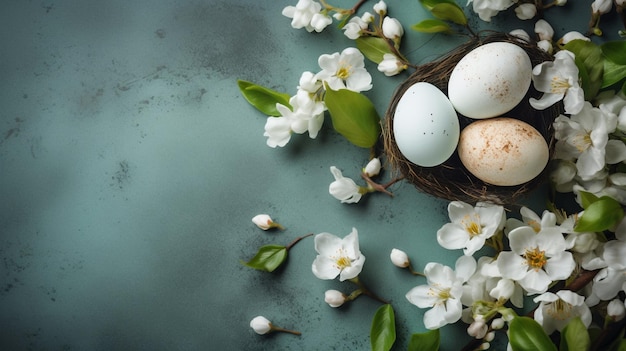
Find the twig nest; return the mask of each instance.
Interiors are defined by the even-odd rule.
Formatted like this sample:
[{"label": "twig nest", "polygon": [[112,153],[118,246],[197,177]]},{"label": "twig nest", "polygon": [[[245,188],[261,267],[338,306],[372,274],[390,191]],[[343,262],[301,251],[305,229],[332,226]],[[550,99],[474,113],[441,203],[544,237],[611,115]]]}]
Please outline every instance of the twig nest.
[{"label": "twig nest", "polygon": [[[500,204],[516,204],[517,200],[543,182],[546,177],[545,165],[554,148],[554,143],[552,123],[562,111],[562,104],[559,103],[548,109],[540,111],[533,109],[528,102],[530,97],[539,98],[542,94],[536,91],[529,82],[531,73],[526,68],[554,59],[534,43],[503,33],[490,32],[479,35],[435,61],[419,66],[413,74],[396,89],[383,123],[383,139],[385,151],[392,168],[421,191],[437,197],[452,201],[458,200],[470,203],[484,201]],[[515,182],[513,186],[507,181],[500,182],[492,179],[494,174],[485,173],[485,165],[478,163],[477,169],[470,171],[466,165],[471,166],[466,159],[461,160],[458,146],[444,163],[436,165],[418,165],[407,158],[399,148],[394,127],[398,104],[409,89],[417,83],[422,82],[429,83],[447,95],[451,76],[455,68],[463,58],[477,48],[487,48],[492,49],[498,45],[485,46],[490,43],[502,43],[513,44],[526,53],[531,62],[524,63],[527,76],[521,78],[528,87],[509,82],[505,84],[508,88],[495,91],[496,94],[507,94],[512,90],[524,89],[517,98],[518,103],[495,117],[504,117],[526,125],[533,130],[534,146],[526,148],[523,139],[517,155],[518,159],[510,162],[505,166],[498,166],[506,171],[519,174],[519,168],[524,161],[533,164],[531,179],[527,181]],[[478,121],[486,123],[494,118],[477,120],[486,116],[470,118],[460,113],[457,107],[456,112],[461,131],[461,138],[466,127]],[[424,153],[436,153],[440,147],[427,142],[424,136],[416,133],[415,137]],[[509,139],[486,137],[483,144],[490,144],[498,139],[505,142]],[[483,150],[476,156],[488,161],[488,152]],[[464,88],[460,87],[454,94],[462,94]],[[539,138],[545,148],[536,143]],[[503,64],[494,60],[492,64]],[[515,62],[505,62],[507,66]],[[498,77],[486,77],[485,79],[493,79]]]}]

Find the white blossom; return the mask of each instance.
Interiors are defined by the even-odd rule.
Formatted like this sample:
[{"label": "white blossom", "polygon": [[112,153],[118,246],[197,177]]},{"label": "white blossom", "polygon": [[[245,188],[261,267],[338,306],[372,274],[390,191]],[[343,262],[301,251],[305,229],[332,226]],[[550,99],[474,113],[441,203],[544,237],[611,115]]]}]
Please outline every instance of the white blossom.
[{"label": "white blossom", "polygon": [[341,53],[328,54],[324,54],[319,57],[318,63],[322,70],[318,73],[316,78],[327,83],[332,90],[347,89],[356,92],[366,91],[372,88],[371,82],[372,78],[365,68],[364,57],[362,53],[356,48],[350,47],[345,49]]},{"label": "white blossom", "polygon": [[605,14],[611,11],[613,0],[594,0],[591,5],[592,11],[594,13],[601,14]]},{"label": "white blossom", "polygon": [[341,292],[337,290],[327,290],[325,293],[325,302],[331,307],[336,308],[342,306],[346,301],[346,295]]},{"label": "white blossom", "polygon": [[436,329],[448,324],[457,322],[461,318],[462,312],[462,306],[461,299],[463,292],[463,285],[475,271],[476,266],[476,262],[472,256],[461,256],[456,262],[455,271],[449,267],[438,263],[429,262],[424,269],[424,274],[427,280],[427,284],[415,287],[406,294],[406,298],[413,304],[420,308],[432,308],[424,313],[424,324],[427,329]]},{"label": "white blossom", "polygon": [[554,35],[554,31],[552,27],[547,21],[543,19],[539,19],[535,24],[534,28],[534,32],[538,35],[540,40],[546,40],[551,41]]},{"label": "white blossom", "polygon": [[532,73],[532,79],[536,89],[544,94],[539,100],[531,98],[529,102],[533,108],[541,110],[548,108],[557,102],[563,100],[566,114],[575,114],[581,111],[584,101],[584,92],[579,83],[578,70],[574,60],[574,54],[566,50],[561,50],[555,54],[555,61],[548,61],[540,64],[534,67]]},{"label": "white blossom", "polygon": [[[324,28],[319,28],[321,19],[319,17],[322,8],[321,4],[313,0],[299,0],[295,6],[288,6],[283,9],[282,13],[284,16],[292,19],[291,26],[296,29],[305,28],[308,32],[319,31]],[[311,23],[315,16],[318,15],[316,19],[316,27]]]},{"label": "white blossom", "polygon": [[266,318],[262,316],[258,316],[254,318],[250,321],[250,326],[257,334],[262,335],[266,334],[272,331],[272,325],[270,321]]},{"label": "white blossom", "polygon": [[316,235],[314,240],[315,244],[315,249],[318,254],[312,265],[312,270],[315,276],[320,279],[328,280],[335,279],[338,275],[340,281],[354,278],[358,276],[362,269],[366,258],[361,253],[359,248],[358,233],[355,227],[351,233],[342,239],[330,233],[321,233]]},{"label": "white blossom", "polygon": [[384,16],[387,12],[387,7],[386,3],[382,0],[378,1],[373,7],[374,11],[380,15],[380,16]]},{"label": "white blossom", "polygon": [[363,173],[370,177],[374,177],[380,173],[382,167],[381,162],[379,158],[376,157],[371,159],[368,163],[363,169]]},{"label": "white blossom", "polygon": [[389,17],[385,17],[382,26],[383,34],[386,38],[393,39],[398,39],[402,37],[404,33],[403,27],[400,22],[395,18]]},{"label": "white blossom", "polygon": [[357,203],[361,199],[362,195],[362,188],[355,183],[355,181],[350,178],[344,177],[342,173],[339,169],[334,166],[330,166],[330,170],[335,179],[329,186],[329,193],[334,197],[339,200],[343,203]]},{"label": "white blossom", "polygon": [[448,206],[449,217],[452,222],[446,224],[437,231],[437,241],[443,247],[450,250],[457,249],[464,249],[464,255],[472,255],[483,247],[486,240],[495,235],[498,230],[502,229],[505,216],[503,207],[486,203],[477,203],[476,207],[460,201],[453,201]]},{"label": "white blossom", "polygon": [[568,290],[561,290],[556,293],[547,292],[534,298],[534,301],[540,303],[534,314],[534,318],[543,328],[548,335],[556,331],[562,331],[569,321],[575,317],[579,317],[586,328],[590,326],[592,318],[589,308],[585,303],[584,297]]},{"label": "white blossom", "polygon": [[612,299],[607,305],[607,315],[611,317],[611,318],[614,322],[621,321],[626,315],[626,309],[625,302],[618,299]]},{"label": "white blossom", "polygon": [[478,14],[483,21],[490,22],[492,17],[496,15],[499,12],[507,9],[517,1],[511,0],[469,0],[467,5],[472,4],[472,8],[474,12]]},{"label": "white blossom", "polygon": [[401,268],[405,268],[409,267],[410,263],[410,261],[407,254],[403,251],[395,248],[393,248],[390,254],[390,258],[393,264],[398,267]]}]

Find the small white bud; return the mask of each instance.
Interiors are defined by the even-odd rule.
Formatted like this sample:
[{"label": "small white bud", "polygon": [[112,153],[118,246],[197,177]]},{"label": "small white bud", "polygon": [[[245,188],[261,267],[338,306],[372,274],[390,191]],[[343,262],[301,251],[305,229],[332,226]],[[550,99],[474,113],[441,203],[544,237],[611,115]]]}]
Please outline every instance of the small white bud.
[{"label": "small white bud", "polygon": [[272,326],[270,321],[264,317],[262,316],[258,316],[254,318],[250,321],[250,326],[257,334],[262,335],[266,334],[272,331]]},{"label": "small white bud", "polygon": [[401,24],[397,19],[389,17],[385,17],[383,21],[382,28],[384,36],[390,39],[396,39],[401,37],[405,33]]},{"label": "small white bud", "polygon": [[530,37],[526,31],[522,29],[516,29],[511,31],[510,30],[509,34],[516,37],[526,41],[530,41]]},{"label": "small white bud", "polygon": [[336,308],[341,306],[345,303],[346,299],[346,295],[341,292],[337,290],[327,290],[325,293],[325,302],[331,307]]},{"label": "small white bud", "polygon": [[579,32],[574,31],[570,31],[572,32],[569,32],[564,35],[563,36],[560,41],[561,44],[564,45],[573,40],[577,40],[578,39],[588,41],[590,41],[590,39]]},{"label": "small white bud", "polygon": [[374,21],[374,15],[368,12],[366,12],[361,16],[361,20],[365,23],[370,23]]},{"label": "small white bud", "polygon": [[283,227],[279,224],[273,221],[269,215],[265,214],[259,214],[252,218],[252,222],[258,227],[263,230],[268,230],[272,228],[281,228]]},{"label": "small white bud", "polygon": [[488,327],[483,319],[477,319],[471,323],[467,329],[468,336],[469,335],[474,337],[477,339],[483,339],[488,331]]},{"label": "small white bud", "polygon": [[373,159],[369,161],[365,168],[364,167],[363,171],[367,176],[371,177],[375,176],[379,174],[382,166],[379,158],[373,158]]},{"label": "small white bud", "polygon": [[547,40],[541,40],[537,42],[537,46],[542,50],[550,54],[554,53],[553,52],[553,47],[551,41]]},{"label": "small white bud", "polygon": [[484,339],[486,342],[490,342],[494,340],[495,336],[495,332],[491,331],[492,332],[488,332],[485,336]]},{"label": "small white bud", "polygon": [[539,19],[535,24],[534,28],[534,32],[538,35],[540,40],[552,40],[552,39],[554,35],[554,31],[552,27],[547,21],[543,19]]},{"label": "small white bud", "polygon": [[374,11],[382,16],[384,16],[387,12],[387,7],[386,3],[382,0],[381,0],[373,6]]},{"label": "small white bud", "polygon": [[626,316],[626,308],[625,303],[618,299],[613,299],[615,300],[610,301],[607,306],[607,313],[615,322],[620,321]]},{"label": "small white bud", "polygon": [[390,257],[391,260],[394,265],[401,268],[407,268],[410,264],[410,262],[408,256],[404,251],[395,248],[391,250]]},{"label": "small white bud", "polygon": [[528,3],[523,3],[525,4],[521,4],[515,8],[515,12],[517,17],[522,20],[525,20],[534,18],[537,12],[536,6],[534,4]]},{"label": "small white bud", "polygon": [[505,323],[505,320],[502,318],[494,318],[491,323],[491,328],[495,330],[499,330],[503,328]]},{"label": "small white bud", "polygon": [[555,3],[558,6],[564,6],[567,2],[567,0],[556,0]]},{"label": "small white bud", "polygon": [[478,349],[479,350],[488,350],[490,348],[490,344],[487,342],[483,343],[482,343]]}]

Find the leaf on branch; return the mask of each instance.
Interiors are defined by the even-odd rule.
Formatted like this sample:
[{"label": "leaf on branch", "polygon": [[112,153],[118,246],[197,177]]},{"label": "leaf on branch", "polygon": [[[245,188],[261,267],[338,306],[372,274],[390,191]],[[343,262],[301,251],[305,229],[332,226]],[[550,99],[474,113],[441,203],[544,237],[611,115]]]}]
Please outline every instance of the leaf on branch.
[{"label": "leaf on branch", "polygon": [[326,85],[326,91],[324,101],[331,117],[334,129],[352,143],[357,146],[365,148],[369,148],[375,145],[378,140],[381,131],[380,122],[380,118],[372,102],[365,95],[345,89],[333,90]]},{"label": "leaf on branch", "polygon": [[611,228],[618,224],[624,217],[624,211],[619,202],[613,198],[608,196],[603,196],[588,205],[574,228],[575,231],[580,232],[601,232]]},{"label": "leaf on branch", "polygon": [[289,102],[290,96],[287,94],[278,92],[274,90],[243,80],[238,80],[237,82],[240,90],[243,96],[249,103],[267,116],[273,116],[277,117],[281,115],[276,108],[276,104],[279,103],[288,107],[291,109],[291,106]]},{"label": "leaf on branch", "polygon": [[420,2],[427,10],[432,11],[432,9],[436,6],[440,4],[452,4],[456,5],[456,2],[453,0],[420,0]]},{"label": "leaf on branch", "polygon": [[383,61],[384,55],[388,53],[392,53],[385,39],[377,37],[360,37],[355,40],[357,48],[362,52],[364,56],[374,63],[378,64]]},{"label": "leaf on branch", "polygon": [[441,33],[443,32],[448,33],[452,32],[450,25],[444,21],[436,19],[426,19],[410,27],[414,30],[423,33]]},{"label": "leaf on branch", "polygon": [[390,350],[394,343],[396,338],[395,319],[394,310],[390,304],[385,304],[378,309],[373,319],[371,327],[370,338],[372,351],[386,351]]},{"label": "leaf on branch", "polygon": [[579,73],[582,83],[581,85],[584,91],[585,96],[585,100],[589,101],[596,96],[602,85],[604,66],[604,60],[602,54],[602,49],[596,44],[592,42],[578,39],[568,42],[563,48],[575,54],[575,62],[579,70]]},{"label": "leaf on branch", "polygon": [[409,342],[408,351],[438,351],[440,346],[440,333],[439,329],[435,329],[423,333],[419,333],[413,334]]},{"label": "leaf on branch", "polygon": [[575,317],[566,325],[561,334],[561,338],[560,351],[585,351],[589,350],[591,344],[590,337],[589,333],[586,326],[583,323],[580,317]]},{"label": "leaf on branch", "polygon": [[534,351],[538,350],[547,351],[557,351],[557,349],[543,329],[541,325],[533,319],[528,317],[516,317],[509,323],[509,341],[513,351]]},{"label": "leaf on branch", "polygon": [[433,16],[441,20],[451,21],[457,24],[462,25],[467,25],[467,18],[464,13],[462,9],[455,3],[449,3],[445,2],[436,5],[430,10]]},{"label": "leaf on branch", "polygon": [[242,262],[248,267],[263,271],[272,272],[282,264],[286,260],[287,256],[287,249],[285,246],[275,245],[267,245],[261,247],[254,257],[248,262]]}]

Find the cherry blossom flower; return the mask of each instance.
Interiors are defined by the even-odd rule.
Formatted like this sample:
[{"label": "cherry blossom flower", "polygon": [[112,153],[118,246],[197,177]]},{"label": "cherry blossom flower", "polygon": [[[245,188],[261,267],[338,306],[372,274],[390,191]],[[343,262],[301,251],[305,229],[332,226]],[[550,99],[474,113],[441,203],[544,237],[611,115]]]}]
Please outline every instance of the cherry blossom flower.
[{"label": "cherry blossom flower", "polygon": [[524,226],[512,230],[509,234],[509,240],[511,251],[502,251],[497,258],[497,265],[503,277],[517,281],[529,294],[543,293],[553,281],[569,278],[575,267],[575,262],[571,253],[566,251],[566,242],[561,232],[552,228],[544,229],[538,234],[531,226]]},{"label": "cherry blossom flower", "polygon": [[[554,123],[555,133],[555,137],[557,140],[555,158],[569,160],[576,159],[577,174],[584,180],[588,180],[595,176],[598,172],[602,171],[606,163],[607,154],[608,134],[615,130],[617,123],[617,117],[613,114],[604,113],[601,109],[593,107],[589,102],[585,102],[581,111],[569,118],[562,115],[556,118]],[[613,159],[613,154],[608,156]],[[614,157],[619,159],[618,154]]]},{"label": "cherry blossom flower", "polygon": [[342,173],[339,169],[334,166],[330,166],[330,170],[335,179],[329,186],[329,193],[334,197],[339,200],[343,203],[357,203],[361,198],[364,192],[367,192],[364,189],[356,184],[355,181],[348,177],[344,177]]},{"label": "cherry blossom flower", "polygon": [[540,303],[534,314],[534,319],[541,325],[547,334],[551,334],[555,331],[562,331],[569,321],[575,317],[580,317],[585,327],[589,327],[592,317],[589,307],[585,303],[585,298],[569,290],[561,290],[555,293],[547,292],[534,298],[535,302]]},{"label": "cherry blossom flower", "polygon": [[567,114],[576,114],[580,112],[583,106],[584,100],[584,92],[579,84],[578,69],[574,60],[574,54],[566,50],[561,50],[554,55],[554,61],[548,61],[538,65],[533,68],[532,77],[533,82],[536,89],[545,94],[540,99],[530,98],[530,103],[533,108],[540,110],[546,109],[562,99]]},{"label": "cherry blossom flower", "polygon": [[495,16],[499,12],[505,10],[511,6],[517,1],[511,0],[469,0],[467,5],[472,4],[473,11],[479,15],[480,19],[487,22],[491,22],[491,17]]},{"label": "cherry blossom flower", "polygon": [[347,89],[356,92],[366,91],[372,88],[372,78],[365,68],[364,57],[362,53],[357,49],[349,46],[340,53],[328,54],[324,54],[319,57],[318,63],[322,70],[317,75],[317,79],[321,80],[327,83],[331,90]]},{"label": "cherry blossom flower", "polygon": [[603,258],[607,266],[599,272],[594,279],[594,283],[592,287],[594,294],[602,300],[609,300],[614,298],[619,291],[626,291],[626,239],[625,233],[619,233],[618,240],[612,240],[605,243],[603,249]]},{"label": "cherry blossom flower", "polygon": [[507,219],[506,224],[505,233],[507,233],[514,229],[518,227],[525,226],[530,226],[536,233],[540,232],[542,228],[557,227],[557,219],[555,214],[545,209],[540,218],[534,211],[524,206],[520,210],[520,212],[522,219],[521,221],[515,218],[511,218]]},{"label": "cherry blossom flower", "polygon": [[366,257],[362,255],[359,249],[358,233],[356,228],[353,228],[351,233],[342,239],[330,233],[321,233],[315,236],[315,249],[318,254],[312,265],[312,270],[315,276],[320,279],[328,280],[335,279],[338,275],[340,281],[356,278],[360,274]]},{"label": "cherry blossom flower", "polygon": [[590,38],[587,37],[581,33],[576,31],[570,31],[565,34],[559,41],[560,45],[565,45],[571,41],[574,40],[579,40],[590,41]]},{"label": "cherry blossom flower", "polygon": [[460,319],[462,314],[462,306],[461,299],[463,292],[463,285],[475,271],[476,267],[476,262],[472,256],[462,256],[456,261],[455,270],[447,266],[437,263],[431,262],[426,265],[424,273],[427,279],[427,284],[414,287],[406,294],[406,298],[413,304],[420,308],[433,307],[424,314],[424,324],[427,329],[437,329],[447,324],[454,323]]},{"label": "cherry blossom flower", "polygon": [[361,36],[363,32],[368,29],[369,24],[359,17],[355,16],[350,19],[343,28],[344,32],[344,35],[350,39],[355,40]]},{"label": "cherry blossom flower", "polygon": [[601,14],[605,14],[611,11],[613,0],[594,0],[591,5],[592,11],[594,13]]},{"label": "cherry blossom flower", "polygon": [[[292,132],[291,127],[291,120],[287,117],[268,117],[264,129],[265,129],[264,136],[268,137],[267,142],[266,140],[267,145],[273,148],[285,146],[290,140]],[[281,104],[277,104],[277,109],[280,105],[279,113],[283,108],[290,111],[289,108]]]},{"label": "cherry blossom flower", "polygon": [[505,216],[503,207],[486,203],[477,203],[476,207],[460,201],[452,201],[448,207],[448,211],[451,222],[446,224],[438,230],[437,237],[438,243],[443,247],[450,250],[457,249],[464,249],[464,254],[469,256],[473,254],[484,246],[486,240],[495,235],[497,231],[502,229],[504,222]]},{"label": "cherry blossom flower", "polygon": [[295,6],[288,6],[283,9],[282,13],[284,16],[292,19],[291,26],[296,29],[304,28],[309,32],[315,31],[320,32],[328,25],[332,23],[332,19],[326,15],[321,13],[322,9],[322,5],[316,1],[310,0],[299,0]]},{"label": "cherry blossom flower", "polygon": [[391,53],[385,53],[383,56],[383,60],[378,64],[377,69],[381,72],[388,76],[393,76],[398,74],[407,68],[407,67],[403,62],[399,60],[397,56]]}]

